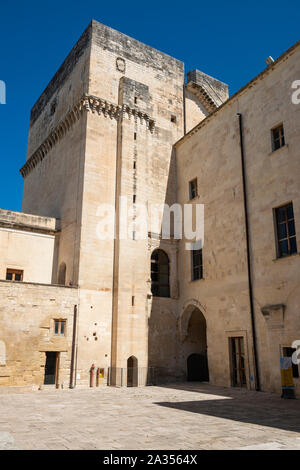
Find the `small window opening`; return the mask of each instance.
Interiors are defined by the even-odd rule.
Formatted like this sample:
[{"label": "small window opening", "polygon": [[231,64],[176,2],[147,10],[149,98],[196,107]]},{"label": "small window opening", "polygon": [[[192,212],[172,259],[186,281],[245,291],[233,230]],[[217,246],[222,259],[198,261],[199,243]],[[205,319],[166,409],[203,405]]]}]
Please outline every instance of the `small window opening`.
[{"label": "small window opening", "polygon": [[65,329],[66,321],[64,320],[54,320],[54,334],[58,336],[65,336]]},{"label": "small window opening", "polygon": [[6,280],[15,281],[23,281],[23,270],[9,269],[7,269],[6,274]]},{"label": "small window opening", "polygon": [[284,129],[282,124],[271,130],[272,142],[272,151],[274,151],[284,146],[285,144]]},{"label": "small window opening", "polygon": [[194,199],[198,194],[197,184],[197,180],[196,178],[189,182],[189,196],[190,200]]}]

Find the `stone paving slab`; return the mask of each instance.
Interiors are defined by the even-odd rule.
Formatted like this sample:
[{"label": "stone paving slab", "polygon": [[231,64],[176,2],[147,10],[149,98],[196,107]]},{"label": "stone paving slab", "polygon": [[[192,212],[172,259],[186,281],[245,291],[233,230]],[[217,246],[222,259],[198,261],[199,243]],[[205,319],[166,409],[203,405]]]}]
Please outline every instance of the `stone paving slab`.
[{"label": "stone paving slab", "polygon": [[129,449],[162,450],[217,449],[300,449],[300,400],[284,400],[277,396],[266,393],[216,387],[207,384],[189,383],[187,384],[176,384],[160,387],[124,388],[101,387],[92,389],[58,390],[47,390],[24,393],[1,394],[0,399],[0,449],[23,449],[27,450],[42,449]]}]

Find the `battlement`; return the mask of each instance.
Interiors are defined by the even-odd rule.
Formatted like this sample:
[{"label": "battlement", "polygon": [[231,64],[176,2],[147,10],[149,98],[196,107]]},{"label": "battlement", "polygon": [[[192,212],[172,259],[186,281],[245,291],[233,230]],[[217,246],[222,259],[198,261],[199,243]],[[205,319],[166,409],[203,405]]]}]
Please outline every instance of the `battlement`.
[{"label": "battlement", "polygon": [[[45,106],[51,99],[55,93],[63,84],[70,75],[81,57],[85,52],[89,53],[92,44],[110,52],[119,54],[121,58],[127,59],[147,67],[154,68],[164,75],[168,74],[172,76],[179,73],[184,74],[184,63],[166,54],[120,32],[98,22],[93,19],[57,71],[39,98],[31,109],[30,126],[37,120]],[[86,88],[85,92],[89,91]]]}]

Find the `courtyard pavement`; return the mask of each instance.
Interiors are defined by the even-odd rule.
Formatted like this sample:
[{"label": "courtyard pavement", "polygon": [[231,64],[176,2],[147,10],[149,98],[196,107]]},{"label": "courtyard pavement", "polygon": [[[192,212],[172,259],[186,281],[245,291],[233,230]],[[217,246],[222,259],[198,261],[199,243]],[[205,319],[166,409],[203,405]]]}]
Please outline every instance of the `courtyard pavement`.
[{"label": "courtyard pavement", "polygon": [[300,449],[300,400],[284,400],[277,396],[266,393],[216,387],[206,384],[190,383],[169,385],[161,387],[121,388],[104,387],[92,389],[58,390],[53,389],[23,393],[0,394],[0,449],[23,449],[27,450],[42,449],[112,449],[179,450],[198,449]]}]

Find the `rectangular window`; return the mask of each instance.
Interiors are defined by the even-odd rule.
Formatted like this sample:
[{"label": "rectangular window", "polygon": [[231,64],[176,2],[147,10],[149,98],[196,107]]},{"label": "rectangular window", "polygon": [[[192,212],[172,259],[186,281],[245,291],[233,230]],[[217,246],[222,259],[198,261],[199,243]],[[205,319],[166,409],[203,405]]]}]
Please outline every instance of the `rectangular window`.
[{"label": "rectangular window", "polygon": [[[289,347],[284,347],[283,350],[283,356],[286,357],[292,357],[293,353],[297,350],[296,349]],[[296,364],[292,363],[292,367],[293,375],[294,378],[299,378],[299,371],[298,364]]]},{"label": "rectangular window", "polygon": [[293,209],[293,203],[288,204],[275,209],[276,226],[277,236],[277,255],[279,258],[288,256],[297,253],[297,247],[295,227],[295,223]]},{"label": "rectangular window", "polygon": [[23,270],[9,269],[7,269],[6,274],[6,280],[17,281],[22,281],[23,279]]},{"label": "rectangular window", "polygon": [[272,144],[272,151],[274,151],[280,148],[285,145],[284,130],[283,126],[282,124],[271,130]]},{"label": "rectangular window", "polygon": [[64,320],[54,320],[54,334],[60,336],[65,336],[65,331],[66,321]]},{"label": "rectangular window", "polygon": [[197,187],[197,179],[195,179],[189,182],[189,196],[190,200],[194,199],[198,194]]},{"label": "rectangular window", "polygon": [[231,359],[232,367],[232,386],[242,387],[246,386],[245,362],[244,339],[243,337],[231,337],[230,340]]},{"label": "rectangular window", "polygon": [[202,249],[198,249],[200,250],[193,250],[191,251],[192,263],[192,280],[195,281],[193,280],[203,279],[203,258]]}]

